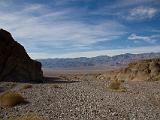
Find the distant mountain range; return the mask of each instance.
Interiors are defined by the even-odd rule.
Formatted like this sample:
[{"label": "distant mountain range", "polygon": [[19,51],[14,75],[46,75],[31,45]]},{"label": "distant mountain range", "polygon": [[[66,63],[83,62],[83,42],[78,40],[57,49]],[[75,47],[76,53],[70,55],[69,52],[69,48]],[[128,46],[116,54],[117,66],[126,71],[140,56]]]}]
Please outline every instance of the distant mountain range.
[{"label": "distant mountain range", "polygon": [[54,58],[42,59],[38,59],[38,61],[42,63],[42,67],[45,68],[80,68],[87,67],[104,66],[120,66],[125,64],[133,60],[149,59],[152,58],[160,58],[160,52],[158,53],[151,53],[135,54],[131,54],[129,53],[118,55],[112,57],[105,55],[107,56],[100,56],[89,58],[85,57],[75,58]]}]

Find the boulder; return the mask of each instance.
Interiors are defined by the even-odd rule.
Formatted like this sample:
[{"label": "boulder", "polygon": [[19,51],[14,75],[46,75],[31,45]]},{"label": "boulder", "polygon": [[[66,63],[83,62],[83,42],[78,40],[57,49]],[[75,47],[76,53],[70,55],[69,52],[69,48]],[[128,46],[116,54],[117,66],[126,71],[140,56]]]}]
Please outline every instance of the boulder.
[{"label": "boulder", "polygon": [[11,34],[5,30],[1,29],[0,30],[0,81],[11,81],[28,82],[42,82],[43,80],[43,73],[41,69],[41,63],[31,59],[27,53],[26,52],[23,46],[14,40]]}]

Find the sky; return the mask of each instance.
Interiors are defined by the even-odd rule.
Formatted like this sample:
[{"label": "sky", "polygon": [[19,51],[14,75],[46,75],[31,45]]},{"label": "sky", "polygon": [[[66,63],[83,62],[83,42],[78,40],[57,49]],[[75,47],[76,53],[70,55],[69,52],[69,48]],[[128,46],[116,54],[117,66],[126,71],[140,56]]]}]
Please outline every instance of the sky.
[{"label": "sky", "polygon": [[46,58],[61,58],[90,57],[102,55],[108,55],[110,56],[127,53],[135,53],[160,52],[160,0],[0,0],[0,27],[10,32],[16,41],[23,45],[30,56],[35,59]]}]

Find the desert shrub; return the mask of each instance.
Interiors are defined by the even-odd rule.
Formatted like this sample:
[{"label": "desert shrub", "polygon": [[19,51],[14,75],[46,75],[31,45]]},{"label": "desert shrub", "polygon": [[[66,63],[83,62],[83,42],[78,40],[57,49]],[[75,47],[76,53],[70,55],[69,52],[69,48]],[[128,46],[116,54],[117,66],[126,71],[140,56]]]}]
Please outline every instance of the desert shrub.
[{"label": "desert shrub", "polygon": [[5,107],[11,107],[24,102],[26,101],[24,99],[19,93],[10,91],[8,92],[6,92],[1,95],[0,96],[0,106]]},{"label": "desert shrub", "polygon": [[32,88],[32,85],[28,84],[27,84],[21,87],[23,88],[20,89],[25,89]]},{"label": "desert shrub", "polygon": [[53,85],[54,88],[58,88],[61,89],[61,87],[57,85]]},{"label": "desert shrub", "polygon": [[120,80],[121,83],[124,83],[126,81],[124,80]]},{"label": "desert shrub", "polygon": [[154,81],[160,81],[160,75],[157,75],[154,79]]},{"label": "desert shrub", "polygon": [[110,83],[109,87],[110,89],[115,90],[121,92],[126,92],[128,90],[126,88],[121,85],[123,81],[118,80],[114,80]]},{"label": "desert shrub", "polygon": [[108,77],[107,80],[111,80],[111,77]]},{"label": "desert shrub", "polygon": [[127,89],[124,87],[122,87],[118,90],[121,92],[127,92]]},{"label": "desert shrub", "polygon": [[19,117],[11,117],[7,120],[45,120],[47,119],[43,117],[38,115],[39,114],[31,113],[33,114],[29,113],[31,114],[26,114]]},{"label": "desert shrub", "polygon": [[114,80],[110,83],[109,88],[115,90],[119,90],[121,85],[121,82],[117,80]]}]

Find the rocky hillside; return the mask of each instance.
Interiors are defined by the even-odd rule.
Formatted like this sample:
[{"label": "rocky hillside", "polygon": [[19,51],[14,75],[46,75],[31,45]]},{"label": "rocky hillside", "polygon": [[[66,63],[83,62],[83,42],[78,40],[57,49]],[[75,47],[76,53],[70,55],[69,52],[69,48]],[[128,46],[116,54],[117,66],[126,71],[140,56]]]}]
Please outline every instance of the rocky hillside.
[{"label": "rocky hillside", "polygon": [[133,60],[149,59],[154,58],[160,58],[160,53],[152,53],[136,54],[131,54],[127,53],[125,54],[117,55],[112,57],[108,56],[100,56],[89,58],[84,57],[76,58],[66,58],[48,59],[39,59],[38,62],[39,60],[42,64],[43,68],[72,68],[89,67],[93,67],[98,66],[100,68],[106,67],[123,66],[125,62],[126,63],[127,63]]},{"label": "rocky hillside", "polygon": [[43,74],[41,68],[41,63],[31,59],[26,52],[23,46],[21,45],[13,39],[10,33],[2,29],[0,29],[0,81],[11,81],[28,82],[32,81],[37,82],[41,82],[43,78]]},{"label": "rocky hillside", "polygon": [[116,79],[121,80],[125,80],[142,81],[155,81],[160,80],[160,59],[150,59],[146,60],[140,60],[129,63],[127,67],[126,68],[122,68],[120,69],[107,72],[104,74],[97,77],[100,79],[106,79],[110,80],[109,79],[113,80]]}]

